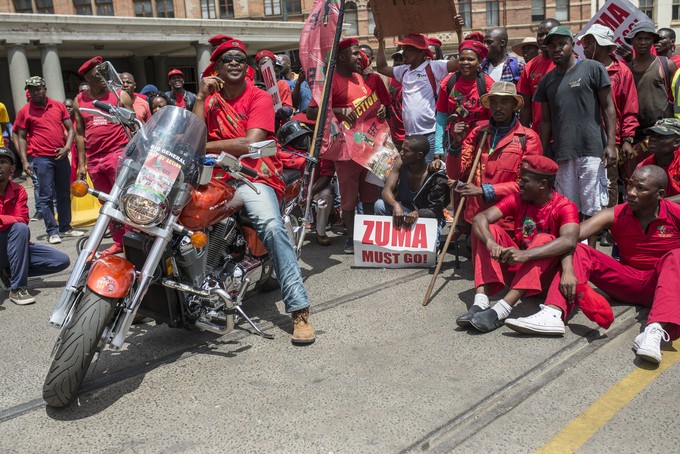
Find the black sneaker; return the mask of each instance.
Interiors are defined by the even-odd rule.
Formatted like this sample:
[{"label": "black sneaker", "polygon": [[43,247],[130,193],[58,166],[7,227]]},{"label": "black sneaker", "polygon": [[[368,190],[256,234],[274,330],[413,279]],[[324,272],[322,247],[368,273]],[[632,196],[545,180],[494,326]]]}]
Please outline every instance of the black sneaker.
[{"label": "black sneaker", "polygon": [[343,249],[344,253],[349,254],[354,254],[353,238],[347,238]]},{"label": "black sneaker", "polygon": [[43,214],[40,212],[36,212],[30,219],[31,222],[34,222],[43,220]]},{"label": "black sneaker", "polygon": [[461,327],[467,328],[471,326],[470,322],[474,315],[484,310],[479,306],[473,305],[465,314],[457,318],[456,321],[457,325]]},{"label": "black sneaker", "polygon": [[492,331],[504,325],[504,320],[499,320],[498,315],[491,307],[474,315],[470,321],[470,324],[476,329],[481,332],[487,333]]},{"label": "black sneaker", "polygon": [[35,298],[29,293],[27,289],[23,288],[18,288],[20,289],[10,291],[9,300],[18,305],[26,305],[35,303]]}]

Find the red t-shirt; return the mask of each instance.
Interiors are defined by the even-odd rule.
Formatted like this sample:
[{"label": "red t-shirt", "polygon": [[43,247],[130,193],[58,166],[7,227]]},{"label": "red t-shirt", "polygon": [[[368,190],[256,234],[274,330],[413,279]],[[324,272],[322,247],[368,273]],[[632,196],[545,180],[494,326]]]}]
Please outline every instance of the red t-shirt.
[{"label": "red t-shirt", "polygon": [[[481,105],[479,92],[476,79],[470,80],[466,80],[460,75],[453,87],[453,91],[449,94],[447,87],[448,82],[454,73],[451,73],[441,81],[436,106],[436,111],[449,115],[455,113],[458,108],[460,101],[465,109],[470,113],[466,116],[460,116],[456,122],[464,121],[469,127],[468,131],[472,130],[479,121],[488,120],[490,117],[490,111]],[[489,92],[494,82],[492,78],[484,73],[487,94]]]},{"label": "red t-shirt", "polygon": [[186,106],[184,100],[184,94],[182,93],[175,93],[173,94],[175,101],[175,105],[179,107],[186,108]]},{"label": "red t-shirt", "polygon": [[649,224],[645,233],[642,228],[640,222],[626,203],[614,206],[614,221],[609,230],[615,239],[619,249],[621,263],[639,270],[653,270],[658,263],[660,258],[670,251],[680,248],[680,205],[666,200],[661,200],[657,219]]},{"label": "red t-shirt", "polygon": [[[219,108],[219,103],[212,102],[212,98],[217,96],[221,97],[221,101],[228,103],[239,115],[245,130],[252,129],[261,129],[267,131],[266,140],[274,139],[273,133],[275,118],[272,98],[268,93],[252,85],[247,84],[243,93],[234,99],[224,99],[220,91],[208,96],[205,101],[205,119],[208,131],[208,141],[235,139],[228,132],[223,130],[221,125],[229,123],[223,110]],[[252,181],[265,184],[273,188],[276,192],[278,197],[282,197],[285,186],[281,176],[282,164],[278,155],[257,160],[249,159],[243,159],[242,164],[258,173],[258,178],[245,177]]]},{"label": "red t-shirt", "polygon": [[[666,197],[668,197],[680,194],[680,150],[676,150],[673,161],[667,166],[662,168],[667,172],[668,182],[666,189]],[[656,155],[650,155],[642,161],[636,166],[636,169],[648,165],[657,165]]]},{"label": "red t-shirt", "polygon": [[0,231],[7,231],[13,224],[18,223],[28,224],[29,222],[27,199],[27,194],[24,188],[20,185],[9,180],[4,196],[0,194]]},{"label": "red t-shirt", "polygon": [[63,122],[70,118],[68,112],[63,103],[47,98],[45,107],[30,102],[22,107],[17,114],[14,125],[15,128],[22,129],[27,131],[27,154],[33,157],[43,156],[54,157],[56,154],[56,150],[65,146],[66,140]]},{"label": "red t-shirt", "polygon": [[[350,77],[344,77],[336,72],[333,77],[332,84],[332,108],[340,108],[349,107],[353,108],[360,104],[364,99],[372,93],[371,89],[365,82],[362,76],[354,72]],[[314,98],[310,102],[310,107],[319,107]]]},{"label": "red t-shirt", "polygon": [[376,73],[372,72],[366,76],[365,81],[366,85],[372,90],[370,91],[377,93],[378,98],[381,104],[385,106],[391,105],[392,101],[390,94],[383,81],[381,77]]},{"label": "red t-shirt", "polygon": [[283,106],[293,108],[292,101],[292,97],[289,84],[284,80],[278,80],[277,85]]},{"label": "red t-shirt", "polygon": [[530,61],[526,66],[520,77],[517,87],[518,93],[528,96],[532,99],[532,129],[540,134],[540,124],[542,116],[542,106],[540,102],[533,102],[534,95],[541,79],[550,71],[556,67],[551,59],[540,54]]},{"label": "red t-shirt", "polygon": [[146,99],[146,97],[142,98],[141,95],[136,94],[133,103],[133,108],[135,112],[137,118],[144,123],[148,121],[152,116],[148,102]]},{"label": "red t-shirt", "polygon": [[676,65],[679,69],[680,67],[680,55],[678,55],[676,54],[669,58],[676,64]]},{"label": "red t-shirt", "polygon": [[[112,123],[102,116],[88,113],[80,110],[80,113],[84,121],[86,154],[88,160],[96,159],[104,157],[125,147],[129,141],[122,126],[117,124]],[[77,95],[76,99],[79,108],[88,108],[98,110],[93,103],[95,99],[91,98],[88,90]],[[115,94],[107,91],[101,98],[96,99],[114,106],[117,104],[118,100]]]},{"label": "red t-shirt", "polygon": [[546,233],[559,238],[559,230],[563,225],[571,223],[579,223],[578,207],[567,198],[553,191],[551,200],[541,206],[523,201],[519,193],[511,194],[502,199],[496,206],[502,213],[504,217],[512,216],[514,220],[515,242],[524,249],[528,247],[538,233]]},{"label": "red t-shirt", "polygon": [[402,84],[393,78],[390,81],[390,89],[392,102],[391,105],[391,115],[389,120],[390,130],[393,140],[398,140],[403,141],[405,138],[405,132],[402,115],[402,106],[403,102],[402,93]]}]

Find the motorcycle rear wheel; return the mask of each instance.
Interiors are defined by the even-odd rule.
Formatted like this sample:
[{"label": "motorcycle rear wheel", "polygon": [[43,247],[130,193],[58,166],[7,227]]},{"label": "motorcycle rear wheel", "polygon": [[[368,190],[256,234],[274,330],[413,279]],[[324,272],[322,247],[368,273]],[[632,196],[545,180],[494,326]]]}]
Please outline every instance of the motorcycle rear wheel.
[{"label": "motorcycle rear wheel", "polygon": [[104,330],[111,320],[117,300],[100,296],[87,289],[76,309],[69,327],[64,330],[61,344],[55,355],[43,386],[43,398],[48,406],[60,408],[68,406],[77,395],[94,355],[98,350]]}]

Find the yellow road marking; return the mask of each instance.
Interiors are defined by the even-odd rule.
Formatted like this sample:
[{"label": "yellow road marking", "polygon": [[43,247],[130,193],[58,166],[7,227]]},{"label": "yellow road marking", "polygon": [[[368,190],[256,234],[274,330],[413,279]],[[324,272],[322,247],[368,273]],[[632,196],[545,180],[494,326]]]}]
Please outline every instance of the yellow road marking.
[{"label": "yellow road marking", "polygon": [[656,379],[664,371],[680,361],[680,351],[673,349],[672,351],[662,350],[663,360],[657,368],[652,370],[638,368],[625,377],[611,388],[549,441],[546,445],[535,452],[539,454],[573,453],[583,445],[637,395]]}]

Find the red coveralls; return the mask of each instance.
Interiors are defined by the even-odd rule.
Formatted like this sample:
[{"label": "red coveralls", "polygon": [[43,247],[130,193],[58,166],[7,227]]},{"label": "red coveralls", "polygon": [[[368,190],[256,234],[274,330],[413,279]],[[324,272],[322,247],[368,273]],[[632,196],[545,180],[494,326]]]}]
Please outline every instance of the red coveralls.
[{"label": "red coveralls", "polygon": [[[680,279],[680,205],[662,199],[660,206],[658,218],[649,225],[646,233],[642,229],[640,223],[626,203],[615,206],[615,220],[609,230],[619,246],[621,262],[618,262],[608,255],[582,244],[578,245],[574,253],[573,265],[575,275],[580,283],[591,282],[614,299],[631,304],[651,307],[648,323],[669,323],[673,325],[665,328],[672,340],[680,338]],[[558,272],[551,285],[547,295],[546,304],[554,305],[562,309],[565,321],[574,306],[566,301],[559,289],[561,273]]]},{"label": "red coveralls", "polygon": [[[505,217],[512,216],[514,220],[514,239],[503,228],[496,224],[489,226],[495,241],[502,247],[512,247],[525,250],[543,245],[552,241],[559,236],[560,227],[569,223],[579,223],[578,207],[565,197],[554,191],[551,200],[542,206],[522,201],[519,193],[509,195],[496,205]],[[475,287],[487,284],[490,296],[502,290],[506,282],[510,283],[509,288],[526,291],[526,296],[536,295],[550,283],[558,268],[559,257],[544,258],[514,265],[502,264],[496,260],[492,259],[490,251],[481,243],[476,249],[475,260]]]}]

